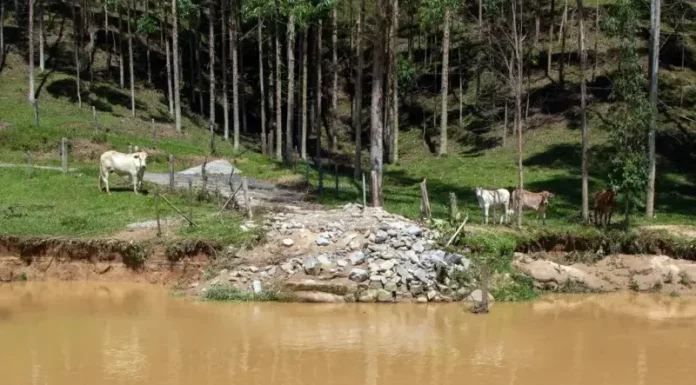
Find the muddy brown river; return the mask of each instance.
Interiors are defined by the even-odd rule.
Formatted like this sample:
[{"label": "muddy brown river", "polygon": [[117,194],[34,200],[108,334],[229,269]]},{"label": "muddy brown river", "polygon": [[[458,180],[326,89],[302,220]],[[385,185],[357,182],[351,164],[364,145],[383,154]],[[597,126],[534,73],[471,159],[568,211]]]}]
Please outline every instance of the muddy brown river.
[{"label": "muddy brown river", "polygon": [[27,283],[0,286],[0,381],[3,385],[210,384],[280,384],[284,385],[343,384],[483,384],[560,385],[587,384],[630,385],[691,383],[696,376],[693,360],[696,349],[696,299],[628,293],[607,295],[548,297],[530,304],[496,304],[488,315],[470,315],[463,305],[325,305],[266,303],[235,304],[199,302],[172,297],[168,290],[153,286],[91,283]]}]

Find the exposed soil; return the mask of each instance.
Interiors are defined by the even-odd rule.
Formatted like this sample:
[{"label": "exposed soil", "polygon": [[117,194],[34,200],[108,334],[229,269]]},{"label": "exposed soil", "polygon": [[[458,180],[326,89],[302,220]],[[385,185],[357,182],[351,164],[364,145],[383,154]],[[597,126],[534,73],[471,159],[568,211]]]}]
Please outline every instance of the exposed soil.
[{"label": "exposed soil", "polygon": [[654,225],[650,226],[644,226],[640,229],[651,230],[665,230],[671,233],[678,235],[685,236],[691,238],[696,238],[696,227],[692,226],[678,225]]}]

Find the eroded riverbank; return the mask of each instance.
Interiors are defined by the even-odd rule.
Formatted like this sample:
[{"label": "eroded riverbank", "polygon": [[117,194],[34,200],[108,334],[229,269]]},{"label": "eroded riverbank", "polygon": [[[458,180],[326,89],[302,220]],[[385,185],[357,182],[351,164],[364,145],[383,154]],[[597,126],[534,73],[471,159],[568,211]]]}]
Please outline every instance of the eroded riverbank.
[{"label": "eroded riverbank", "polygon": [[429,306],[350,304],[352,305],[261,303],[232,304],[191,301],[172,297],[166,289],[151,285],[75,282],[31,282],[0,285],[0,353],[4,384],[49,383],[53,385],[73,385],[76,378],[93,385],[130,384],[214,384],[227,382],[260,384],[397,384],[401,385],[472,382],[494,385],[503,384],[539,385],[608,383],[618,385],[688,383],[696,373],[690,361],[696,336],[692,331],[696,315],[696,298],[680,298],[623,292],[611,294],[547,296],[533,303],[499,304],[486,316],[469,314],[461,303]]}]

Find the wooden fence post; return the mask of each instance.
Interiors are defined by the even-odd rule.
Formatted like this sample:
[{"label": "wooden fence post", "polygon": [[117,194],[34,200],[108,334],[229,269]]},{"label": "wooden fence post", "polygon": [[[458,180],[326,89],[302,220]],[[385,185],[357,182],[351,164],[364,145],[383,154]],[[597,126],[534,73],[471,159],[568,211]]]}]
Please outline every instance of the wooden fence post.
[{"label": "wooden fence post", "polygon": [[62,137],[61,142],[61,160],[63,174],[68,172],[68,151],[67,138]]},{"label": "wooden fence post", "polygon": [[421,217],[427,220],[431,219],[431,207],[429,201],[427,189],[426,179],[425,178],[421,184]]},{"label": "wooden fence post", "polygon": [[188,185],[189,205],[189,217],[190,221],[189,222],[189,226],[193,226],[193,194],[192,179],[188,179]]},{"label": "wooden fence post", "polygon": [[170,192],[173,192],[175,188],[174,169],[174,158],[172,154],[168,154],[169,172],[169,188]]},{"label": "wooden fence post", "polygon": [[155,124],[154,119],[151,119],[152,140],[152,149],[156,149],[157,145],[157,140]]},{"label": "wooden fence post", "polygon": [[208,187],[208,177],[206,169],[207,163],[207,157],[202,165],[201,172],[202,186],[201,193],[200,195],[201,199],[206,199],[208,196],[207,185]]},{"label": "wooden fence post", "polygon": [[243,186],[245,203],[247,211],[248,218],[251,220],[253,217],[251,205],[251,201],[248,189],[247,177],[243,177],[242,180],[242,184]]},{"label": "wooden fence post", "polygon": [[27,178],[30,178],[31,176],[31,168],[32,170],[31,162],[31,155],[29,151],[26,151],[26,155],[27,171]]},{"label": "wooden fence post", "polygon": [[365,174],[363,171],[362,176],[362,201],[363,209],[366,208],[367,205],[366,200],[366,187]]},{"label": "wooden fence post", "polygon": [[457,218],[458,211],[457,204],[457,200],[456,196],[454,192],[450,192],[449,196],[450,206],[450,220],[453,225],[456,222]]},{"label": "wooden fence post", "polygon": [[97,119],[96,110],[95,106],[92,106],[92,122],[94,131],[97,132],[98,130],[98,124]]},{"label": "wooden fence post", "polygon": [[156,216],[157,228],[157,237],[161,237],[162,233],[161,232],[161,223],[160,219],[159,200],[159,188],[157,185],[155,188],[154,203]]}]

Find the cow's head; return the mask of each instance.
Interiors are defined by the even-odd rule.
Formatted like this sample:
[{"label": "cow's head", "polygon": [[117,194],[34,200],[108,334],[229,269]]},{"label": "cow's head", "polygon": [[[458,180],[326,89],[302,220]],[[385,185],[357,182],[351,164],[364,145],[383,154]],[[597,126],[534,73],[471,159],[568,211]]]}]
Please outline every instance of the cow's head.
[{"label": "cow's head", "polygon": [[137,161],[136,163],[139,169],[145,169],[146,167],[146,161],[148,154],[145,152],[137,152],[132,154],[133,158]]},{"label": "cow's head", "polygon": [[481,197],[483,190],[483,188],[481,187],[476,187],[475,189],[475,193],[477,197]]},{"label": "cow's head", "polygon": [[549,198],[555,197],[554,196],[554,194],[548,191],[543,191],[541,192],[542,198],[542,203],[548,205],[549,203]]}]

